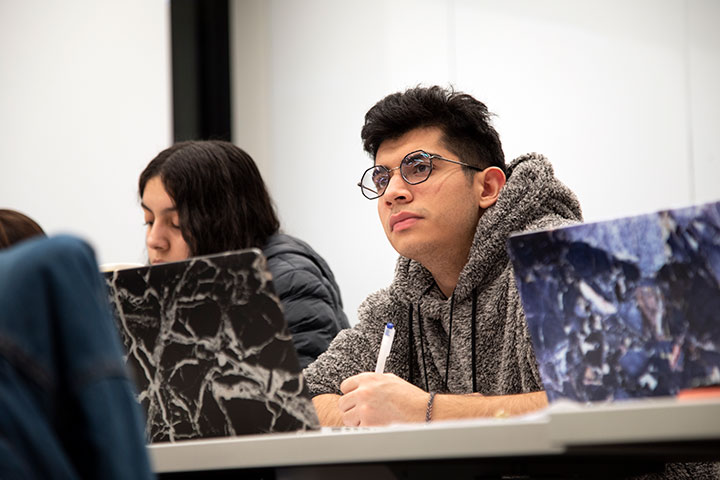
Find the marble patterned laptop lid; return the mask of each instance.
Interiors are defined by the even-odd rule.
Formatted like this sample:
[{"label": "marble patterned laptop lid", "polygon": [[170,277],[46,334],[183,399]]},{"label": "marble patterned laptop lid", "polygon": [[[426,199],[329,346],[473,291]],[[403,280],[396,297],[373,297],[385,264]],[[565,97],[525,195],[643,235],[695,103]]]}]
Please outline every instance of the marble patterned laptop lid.
[{"label": "marble patterned laptop lid", "polygon": [[549,401],[565,398],[583,402],[615,400],[637,397],[673,395],[686,388],[720,384],[720,202],[613,220],[515,235],[508,240],[508,248],[542,379]]},{"label": "marble patterned laptop lid", "polygon": [[111,303],[127,353],[127,362],[136,382],[140,402],[146,413],[148,437],[153,442],[314,429],[318,428],[318,420],[302,375],[296,352],[267,268],[259,249],[241,251],[194,258],[184,261],[104,273]]}]

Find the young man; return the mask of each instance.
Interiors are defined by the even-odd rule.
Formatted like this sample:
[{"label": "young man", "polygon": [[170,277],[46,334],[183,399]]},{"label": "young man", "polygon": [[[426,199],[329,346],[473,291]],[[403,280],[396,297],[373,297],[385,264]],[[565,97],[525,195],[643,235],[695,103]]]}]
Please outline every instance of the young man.
[{"label": "young man", "polygon": [[[555,178],[549,161],[537,154],[524,155],[506,167],[499,136],[490,123],[487,106],[468,95],[436,87],[416,88],[384,98],[367,112],[362,133],[365,149],[374,159],[374,165],[364,173],[360,185],[364,196],[376,200],[380,221],[390,242],[400,255],[392,285],[368,297],[359,310],[359,324],[340,333],[328,350],[304,371],[321,421],[325,425],[370,425],[455,418],[521,414],[547,405],[506,249],[506,240],[510,233],[582,221],[580,206],[574,194]],[[384,374],[373,373],[384,327],[390,321],[396,331]]]}]

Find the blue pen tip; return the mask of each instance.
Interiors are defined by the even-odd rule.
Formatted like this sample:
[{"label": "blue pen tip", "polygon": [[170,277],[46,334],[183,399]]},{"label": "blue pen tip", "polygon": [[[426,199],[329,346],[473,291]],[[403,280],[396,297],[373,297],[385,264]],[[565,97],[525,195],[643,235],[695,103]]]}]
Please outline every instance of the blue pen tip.
[{"label": "blue pen tip", "polygon": [[388,328],[394,328],[394,324],[389,322],[388,322],[386,326]]}]

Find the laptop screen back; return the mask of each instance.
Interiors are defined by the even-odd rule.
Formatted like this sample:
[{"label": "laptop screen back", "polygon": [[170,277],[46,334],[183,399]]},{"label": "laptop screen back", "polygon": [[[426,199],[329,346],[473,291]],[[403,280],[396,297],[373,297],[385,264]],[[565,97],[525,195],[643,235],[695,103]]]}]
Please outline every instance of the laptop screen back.
[{"label": "laptop screen back", "polygon": [[602,222],[585,224],[512,236],[507,243],[543,383],[550,402],[562,397],[578,401],[598,401],[650,396],[674,395],[681,389],[720,383],[720,202],[706,205]]},{"label": "laptop screen back", "polygon": [[127,352],[127,362],[136,381],[140,402],[147,414],[147,429],[151,442],[312,429],[319,427],[317,418],[302,376],[295,349],[261,251],[251,250],[194,258],[185,261],[105,273],[111,303]]}]

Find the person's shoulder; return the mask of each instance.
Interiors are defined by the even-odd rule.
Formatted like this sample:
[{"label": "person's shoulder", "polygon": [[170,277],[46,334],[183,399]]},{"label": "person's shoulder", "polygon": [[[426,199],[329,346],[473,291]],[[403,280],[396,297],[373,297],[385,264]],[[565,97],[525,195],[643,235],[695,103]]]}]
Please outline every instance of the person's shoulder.
[{"label": "person's shoulder", "polygon": [[527,230],[540,230],[561,227],[573,225],[581,223],[581,221],[569,219],[557,214],[547,214],[536,219],[527,226]]},{"label": "person's shoulder", "polygon": [[95,257],[94,250],[86,240],[70,235],[63,234],[49,237],[41,236],[37,236],[23,241],[17,244],[7,252],[17,252],[16,255],[25,255],[41,264],[46,257],[54,261],[65,261],[71,258],[80,258],[95,262]]},{"label": "person's shoulder", "polygon": [[316,283],[320,282],[324,284],[328,282],[335,286],[334,277],[327,262],[305,242],[295,237],[285,234],[277,233],[269,239],[262,251],[267,260],[268,268],[276,279],[283,277],[304,278],[306,282]]},{"label": "person's shoulder", "polygon": [[324,261],[320,255],[306,242],[296,237],[283,233],[276,233],[269,238],[266,244],[262,249],[263,253],[268,260],[275,257],[282,256],[297,256],[306,258],[309,260],[319,260]]},{"label": "person's shoulder", "polygon": [[393,289],[386,287],[368,295],[358,308],[358,314],[360,318],[382,318],[393,315],[402,309],[403,303],[400,298],[393,294]]}]

